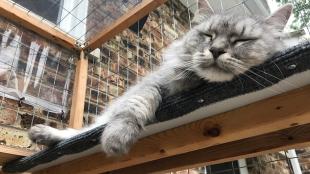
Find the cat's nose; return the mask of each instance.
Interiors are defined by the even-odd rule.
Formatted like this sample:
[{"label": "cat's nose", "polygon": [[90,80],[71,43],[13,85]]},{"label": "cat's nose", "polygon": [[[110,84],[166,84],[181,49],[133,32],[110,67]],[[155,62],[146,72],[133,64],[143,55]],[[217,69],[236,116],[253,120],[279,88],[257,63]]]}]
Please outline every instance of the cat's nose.
[{"label": "cat's nose", "polygon": [[212,47],[209,49],[212,54],[214,59],[217,59],[220,55],[225,53],[224,49],[220,48]]}]

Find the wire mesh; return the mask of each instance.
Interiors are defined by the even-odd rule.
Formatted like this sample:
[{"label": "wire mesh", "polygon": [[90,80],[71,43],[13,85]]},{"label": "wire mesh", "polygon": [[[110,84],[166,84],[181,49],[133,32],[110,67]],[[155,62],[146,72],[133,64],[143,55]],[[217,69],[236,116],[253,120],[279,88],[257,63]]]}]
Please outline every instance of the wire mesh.
[{"label": "wire mesh", "polygon": [[[190,29],[192,20],[194,16],[194,12],[197,8],[197,1],[182,0],[184,1],[169,1],[164,5],[160,7],[156,10],[150,13],[147,21],[141,30],[138,28],[140,32],[136,33],[129,29],[126,30],[100,47],[100,55],[90,61],[90,65],[88,82],[88,86],[85,111],[86,115],[85,120],[88,120],[101,113],[109,102],[124,92],[128,86],[135,84],[139,79],[155,69],[162,61],[161,54],[164,48],[177,38],[181,37],[184,33]],[[233,10],[235,7],[237,12],[240,12],[240,8],[243,8],[242,13],[250,13],[245,4],[246,1],[241,1],[236,4],[230,4],[233,6],[222,6],[227,10]],[[222,9],[213,8],[216,10],[222,11]],[[98,68],[102,72],[98,74]],[[269,14],[261,14],[266,16]],[[86,121],[85,124],[90,124]]]},{"label": "wire mesh", "polygon": [[[1,99],[0,112],[1,136],[0,143],[10,145],[20,144],[21,148],[31,146],[30,140],[17,140],[4,134],[10,129],[12,135],[17,137],[26,135],[24,130],[35,124],[41,123],[48,124],[53,127],[65,127],[67,122],[66,117],[69,113],[68,109],[71,103],[72,83],[74,75],[75,54],[54,45],[36,35],[25,30],[1,18],[0,27],[1,48],[0,53],[0,92]],[[127,29],[109,41],[103,44],[93,55],[89,55],[89,63],[87,87],[84,112],[84,125],[92,123],[111,101],[121,95],[131,86],[137,83],[141,77],[154,70],[162,63],[161,53],[166,46],[181,36],[192,27],[191,21],[197,8],[197,0],[169,0],[167,3],[150,13],[146,22],[142,28],[139,22],[137,32]],[[45,22],[49,21],[69,35],[73,36],[79,42],[86,42],[142,1],[143,0],[51,0],[43,1],[20,0],[7,0],[18,6],[22,6],[27,9],[28,13],[35,13],[41,16],[41,20]],[[251,173],[267,173],[260,171],[275,168],[279,171],[292,173],[293,169],[291,161],[298,158],[302,170],[308,172],[308,150],[296,150],[297,157],[288,156],[287,153],[277,153],[245,160],[246,165],[241,165],[240,161],[186,170],[187,173],[197,172],[204,173],[242,173],[242,168]],[[263,0],[259,1],[253,0],[207,0],[211,10],[216,13],[227,12],[233,12],[250,15],[268,16],[272,10],[270,5],[282,0]],[[289,27],[288,31],[295,37],[289,41],[295,43],[304,37],[305,32],[309,34],[309,25],[307,17],[309,10],[300,5],[298,0],[288,0],[301,10],[298,22],[306,23],[304,28],[295,28]],[[277,169],[281,165],[281,170]]]},{"label": "wire mesh", "polygon": [[97,0],[75,0],[77,1],[69,0],[50,0],[44,1],[22,0],[6,0],[11,2],[15,5],[17,5],[27,9],[29,13],[34,13],[41,17],[41,20],[50,22],[54,24],[54,26],[63,31],[67,34],[75,38],[78,42],[83,43],[87,42],[91,38],[97,35],[101,31],[107,27],[124,14],[141,2],[141,0],[112,0],[114,1],[106,0],[99,1]]},{"label": "wire mesh", "polygon": [[[162,62],[161,54],[164,48],[177,38],[179,38],[192,27],[191,21],[197,8],[197,0],[183,0],[173,1],[171,0],[149,14],[147,21],[142,28],[138,28],[138,33],[128,29],[113,38],[106,43],[102,44],[95,56],[91,56],[88,77],[88,82],[84,113],[85,119],[84,125],[90,124],[96,116],[100,114],[111,101],[126,91],[128,87],[134,85],[142,77],[156,69]],[[248,159],[247,159],[216,165],[201,167],[197,169],[189,169],[184,171],[174,172],[179,174],[188,173],[215,174],[227,174],[270,173],[274,174],[279,173],[294,173],[291,161],[298,158],[302,170],[307,171],[307,162],[302,155],[304,153],[298,153],[297,157],[287,156],[285,152],[281,152]],[[275,9],[270,9],[267,1],[243,0],[230,1],[226,0],[209,0],[210,10],[216,13],[229,12],[239,13],[243,15],[257,15],[266,17]],[[298,42],[304,33],[302,32],[294,36],[296,40],[290,41],[292,45]],[[87,22],[98,22],[94,19]],[[287,31],[292,32],[292,30]]]},{"label": "wire mesh", "polygon": [[10,22],[3,18],[0,18],[0,37],[1,41],[0,52],[0,105],[1,143],[10,146],[14,146],[32,149],[37,149],[36,145],[31,143],[27,135],[27,129],[36,124],[44,124],[59,128],[67,127],[67,118],[71,101],[74,73],[75,69],[74,60],[74,54],[69,51],[49,42],[35,34],[27,30],[22,27]]},{"label": "wire mesh", "polygon": [[[136,83],[141,77],[154,70],[162,62],[161,54],[162,50],[174,40],[180,37],[191,28],[191,20],[197,7],[197,0],[182,0],[178,1],[169,1],[164,5],[160,7],[156,10],[150,13],[147,21],[140,32],[136,33],[129,29],[126,30],[100,47],[100,55],[90,61],[91,67],[89,72],[88,89],[85,112],[87,116],[87,121],[89,116],[93,117],[99,114],[110,101],[121,94],[130,86]],[[213,0],[209,0],[210,9],[215,13],[230,12],[239,13],[247,15],[257,15],[267,17],[270,13],[270,9],[267,1],[242,0],[232,1],[223,0],[219,1]],[[290,44],[296,44],[302,36],[303,32],[297,34],[294,39]],[[89,22],[98,22],[94,18],[93,21],[89,20]]]}]

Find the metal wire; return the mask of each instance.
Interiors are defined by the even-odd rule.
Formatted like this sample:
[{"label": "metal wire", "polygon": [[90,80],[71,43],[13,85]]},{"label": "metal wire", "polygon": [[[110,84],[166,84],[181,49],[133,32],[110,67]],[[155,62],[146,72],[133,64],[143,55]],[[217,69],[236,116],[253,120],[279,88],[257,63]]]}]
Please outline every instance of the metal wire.
[{"label": "metal wire", "polygon": [[[168,7],[171,12],[168,18],[172,18],[171,23],[167,23],[167,14],[161,11],[166,10],[166,7],[161,7],[155,12],[151,12],[148,20],[141,32],[135,33],[127,29],[127,30],[117,36],[117,39],[112,39],[101,47],[101,52],[107,52],[101,56],[106,60],[100,59],[101,63],[97,63],[93,66],[102,66],[107,67],[106,71],[107,74],[103,75],[99,80],[104,80],[106,86],[105,90],[106,98],[105,102],[109,101],[108,96],[117,97],[123,89],[121,83],[121,78],[125,79],[125,89],[136,82],[132,83],[132,74],[136,76],[135,81],[137,81],[140,77],[144,75],[143,71],[153,71],[156,64],[153,57],[161,62],[160,52],[166,47],[169,42],[171,42],[179,37],[187,30],[191,27],[191,17],[194,13],[190,9],[196,5],[196,2],[190,3],[189,0],[185,0],[185,5],[184,16],[186,16],[186,24],[183,26],[178,18],[179,8],[174,6],[174,1],[170,1],[170,6]],[[201,168],[201,172],[209,174],[230,173],[239,173],[239,169],[252,168],[256,167],[257,168],[269,165],[278,162],[289,162],[288,157],[282,157],[284,158],[271,160],[266,163],[260,162],[256,164],[252,164],[243,166],[239,166],[234,162],[230,162],[230,169],[224,169],[220,171],[215,171],[214,167],[210,166],[205,166]],[[227,7],[224,0],[221,2],[221,12],[225,12],[235,10],[235,9],[242,10],[241,12],[246,15],[250,15],[250,11],[246,4],[249,0],[236,1],[236,4]],[[100,104],[99,100],[103,100],[98,97],[100,92],[99,88],[91,85],[88,88],[97,89],[98,92],[96,97],[94,96],[95,105]],[[168,27],[178,34],[171,37],[166,37],[170,34],[166,28]],[[98,107],[92,116],[98,115]],[[111,90],[116,90],[116,95],[111,94]],[[184,171],[190,174],[193,170],[188,170]],[[149,20],[153,20],[153,16],[157,16],[154,22]],[[96,26],[95,25],[89,30],[95,30]],[[288,167],[287,170],[292,171],[292,167]],[[88,102],[92,101],[89,95]],[[179,31],[181,26],[184,31]],[[102,15],[107,15],[103,11]],[[121,74],[123,69],[125,74]],[[145,38],[149,39],[146,43]],[[88,108],[88,113],[90,112]]]},{"label": "metal wire", "polygon": [[[131,85],[137,83],[138,80],[147,73],[154,70],[162,62],[162,58],[160,54],[169,43],[181,36],[189,29],[193,27],[191,22],[193,14],[192,8],[197,5],[196,1],[191,0],[187,0],[177,6],[175,1],[169,0],[170,6],[161,7],[154,12],[150,13],[149,19],[140,32],[140,21],[138,21],[138,31],[136,34],[128,29],[119,35],[120,40],[113,39],[103,45],[99,48],[101,52],[98,60],[92,59],[92,66],[89,70],[88,78],[90,82],[87,87],[88,95],[85,101],[89,102],[85,106],[85,124],[89,124],[91,119],[99,115],[102,108],[107,106],[111,100],[117,97]],[[71,16],[78,22],[65,32],[69,34],[82,24],[86,26],[87,30],[79,36],[75,36],[77,40],[83,42],[82,38],[86,38],[86,42],[105,27],[136,5],[142,1],[122,1],[123,3],[116,5],[120,12],[114,15],[99,8],[104,5],[107,1],[103,0],[93,8],[90,0],[87,15],[81,18],[73,13],[86,1],[80,0],[69,10],[62,6],[61,10],[67,14],[60,18],[54,26],[58,28],[61,23],[70,16]],[[42,74],[39,81],[39,88],[35,97],[40,98],[42,93],[44,93],[46,89],[50,89],[53,96],[58,90],[67,91],[71,95],[71,89],[61,89],[57,83],[58,78],[67,78],[59,70],[63,68],[68,74],[73,65],[62,62],[60,55],[55,62],[58,67],[53,71],[45,67],[44,72],[48,71],[47,75],[51,75],[52,83],[48,83],[43,79],[46,74]],[[223,0],[219,0],[220,12],[225,12],[239,8],[243,8],[243,13],[248,15],[249,10],[246,4],[249,0],[234,1],[237,2],[228,8]],[[47,110],[46,119],[56,121],[52,117],[53,112],[38,102],[28,101],[27,104],[46,110]],[[15,73],[20,69],[14,67],[13,62],[7,66],[10,66],[9,80]],[[1,107],[5,107],[5,102],[11,94],[2,92]],[[35,118],[41,116],[33,109],[31,125],[35,124]],[[205,173],[221,173],[212,171],[212,166],[203,167]],[[233,161],[231,164],[231,169],[227,169],[228,172],[236,173],[237,169]],[[27,48],[33,51],[35,50],[28,45],[20,41],[18,46]],[[34,78],[33,72],[27,72],[22,75],[26,78]],[[48,100],[62,109],[67,108],[69,104],[67,103],[63,106]],[[16,118],[20,112],[21,108],[17,106],[16,111]],[[93,17],[98,17],[99,19],[90,24],[88,20],[94,20]],[[48,54],[46,54],[47,59],[54,59]],[[103,54],[103,50],[108,50],[107,55]],[[95,68],[100,69],[98,75]],[[40,15],[46,15],[47,10]],[[2,59],[0,63],[7,64]],[[180,21],[181,17],[185,18],[184,21]],[[37,69],[38,64],[32,65]],[[55,1],[53,6],[59,5]],[[45,22],[46,19],[42,18],[41,21]],[[156,20],[150,22],[150,18]],[[9,88],[9,82],[5,86]],[[42,55],[42,50],[36,50],[41,53]],[[14,40],[13,36],[8,37]],[[254,167],[252,166],[241,166],[244,167]],[[171,13],[171,17],[166,15]],[[306,28],[309,32],[308,24]],[[10,96],[16,100],[18,98]],[[30,14],[31,10],[26,11]],[[302,158],[307,156],[298,156]],[[19,5],[14,3],[12,5]],[[164,13],[168,10],[170,12]],[[286,156],[285,159],[290,158]],[[166,21],[172,21],[171,23]],[[16,49],[14,55],[16,54]]]},{"label": "metal wire", "polygon": [[[60,0],[58,1],[49,1],[49,2],[51,6],[46,10],[41,10],[43,11],[39,13],[41,14],[36,14],[37,15],[41,16],[41,22],[47,22],[49,23],[48,19],[46,19],[42,16],[46,15],[51,8],[60,5],[60,11],[62,11],[66,13],[64,16],[60,17],[58,21],[54,24],[54,28],[57,28],[61,30],[83,44],[88,42],[89,37],[86,36],[92,31],[96,30],[97,31],[102,30],[114,20],[116,20],[116,18],[110,14],[109,13],[105,14],[101,11],[96,9],[108,1],[103,0],[99,5],[89,11],[89,8],[86,16],[81,18],[75,15],[74,12],[75,11],[79,8],[88,8],[85,6],[81,7],[83,6],[80,5],[87,1],[89,2],[87,3],[91,3],[95,1],[85,0],[79,0],[70,10],[64,7],[63,3],[60,3],[64,0]],[[87,31],[85,33],[81,33],[80,36],[76,36],[71,34],[71,32],[78,28],[79,26],[84,25],[82,26],[87,26],[87,25],[86,21],[93,16],[96,11],[98,12],[100,20],[96,22],[94,26],[88,27]],[[127,0],[129,1],[123,1],[125,2],[119,4],[119,8],[117,9],[123,9],[126,11],[122,11],[119,15],[120,16],[121,15],[135,6],[142,1],[140,0],[135,1],[131,0]],[[75,24],[68,29],[65,30],[60,27],[60,25],[63,21],[69,17],[70,15],[76,22]],[[11,0],[6,0],[9,1],[14,5],[18,6],[26,10],[28,14],[31,13],[35,14],[35,13],[33,13],[31,9],[27,9],[21,5]],[[107,21],[107,17],[111,18],[109,23],[105,24],[107,25],[102,25],[103,21]],[[95,32],[91,35],[93,36],[97,33]],[[81,39],[86,37],[86,40]],[[89,4],[90,7],[93,4]],[[112,2],[113,4],[113,1],[109,1]],[[101,14],[103,13],[104,15]]]},{"label": "metal wire", "polygon": [[[69,52],[60,48],[57,46],[37,36],[33,38],[33,34],[22,28],[18,28],[4,19],[0,18],[1,24],[5,24],[0,33],[1,41],[0,55],[1,57],[5,56],[7,58],[0,60],[1,69],[7,75],[5,81],[1,80],[0,88],[1,104],[1,112],[8,116],[14,112],[15,116],[14,122],[3,122],[7,127],[18,128],[15,130],[26,129],[35,124],[41,123],[46,124],[52,124],[60,128],[64,126],[62,118],[57,118],[51,117],[52,113],[57,115],[62,111],[66,112],[66,109],[71,105],[68,103],[61,103],[59,102],[62,93],[67,92],[69,98],[73,93],[68,89],[60,86],[59,80],[67,78],[63,74],[74,69],[74,65],[72,65],[66,61]],[[58,52],[63,52],[65,56],[54,56]],[[42,148],[42,146],[32,145],[31,148]],[[37,48],[31,47],[30,42],[36,44]],[[54,54],[46,50],[54,50]],[[47,91],[50,91],[50,95],[46,96]],[[57,68],[53,69],[52,66],[56,66],[57,64]],[[53,100],[56,96],[57,100]],[[34,87],[36,82],[37,81],[36,87]],[[59,68],[61,65],[61,71]],[[23,142],[19,140],[18,142]]]},{"label": "metal wire", "polygon": [[[108,25],[114,20],[116,20],[116,18],[109,13],[105,13],[104,11],[99,11],[95,8],[93,9],[92,9],[82,21],[86,20],[85,19],[89,20],[89,18],[91,18],[94,13],[95,12],[97,11],[100,16],[100,20],[96,22],[94,26],[89,27],[85,33],[81,34],[81,36],[77,37],[77,40],[81,40],[82,38],[86,38],[86,43],[90,37],[93,36],[94,36],[98,33],[97,32],[93,33],[89,37],[88,34],[90,33],[94,30],[102,31],[106,26],[101,26],[104,20],[105,22],[108,19],[110,19],[110,23],[106,24]],[[128,1],[129,5],[130,3],[132,8],[138,4],[132,4],[131,1]],[[98,5],[99,7],[103,5],[106,1],[100,1],[102,2]],[[122,8],[117,8],[120,9]],[[127,10],[129,10],[128,8]]]}]

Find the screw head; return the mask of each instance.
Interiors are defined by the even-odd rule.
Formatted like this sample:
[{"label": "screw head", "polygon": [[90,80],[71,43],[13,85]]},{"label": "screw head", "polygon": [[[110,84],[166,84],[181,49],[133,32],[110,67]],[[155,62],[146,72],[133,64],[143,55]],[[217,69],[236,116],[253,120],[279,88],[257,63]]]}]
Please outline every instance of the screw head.
[{"label": "screw head", "polygon": [[204,101],[204,99],[200,99],[196,102],[201,103],[205,102]]},{"label": "screw head", "polygon": [[296,64],[292,64],[287,67],[287,68],[291,70],[295,69],[297,66]]},{"label": "screw head", "polygon": [[204,134],[206,136],[214,137],[218,137],[219,136],[221,132],[219,128],[215,127],[207,130],[206,131]]}]

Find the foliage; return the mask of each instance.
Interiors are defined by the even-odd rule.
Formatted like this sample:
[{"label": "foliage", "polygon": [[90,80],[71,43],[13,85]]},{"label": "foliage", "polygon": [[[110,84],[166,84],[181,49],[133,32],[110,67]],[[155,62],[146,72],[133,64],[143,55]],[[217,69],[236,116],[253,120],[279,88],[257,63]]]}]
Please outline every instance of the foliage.
[{"label": "foliage", "polygon": [[295,18],[291,26],[291,28],[295,30],[299,30],[307,26],[307,24],[309,28],[310,18],[310,0],[276,0],[276,2],[283,4],[290,3],[294,5],[294,11],[293,11]]}]

